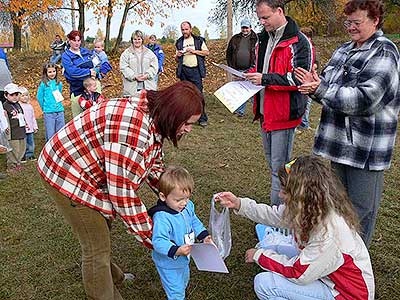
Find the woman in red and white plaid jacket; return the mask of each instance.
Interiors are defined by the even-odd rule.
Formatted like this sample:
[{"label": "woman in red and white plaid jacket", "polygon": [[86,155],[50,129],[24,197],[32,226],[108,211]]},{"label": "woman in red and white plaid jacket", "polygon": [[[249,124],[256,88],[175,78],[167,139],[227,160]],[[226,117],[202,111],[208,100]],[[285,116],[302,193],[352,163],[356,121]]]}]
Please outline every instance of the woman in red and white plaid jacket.
[{"label": "woman in red and white plaid jacket", "polygon": [[117,265],[110,262],[111,256],[110,229],[112,220],[118,215],[132,234],[148,248],[152,248],[151,239],[152,222],[143,203],[137,195],[137,191],[145,180],[153,190],[157,191],[158,178],[164,168],[162,146],[165,139],[170,140],[175,146],[182,135],[191,131],[193,123],[197,122],[202,111],[203,96],[194,85],[188,82],[179,82],[161,91],[142,91],[138,97],[105,100],[99,104],[88,109],[70,122],[47,142],[38,159],[38,169],[56,203],[57,209],[71,226],[78,238],[82,249],[82,271],[85,290],[89,299],[122,299],[116,287],[123,282],[126,276]]}]

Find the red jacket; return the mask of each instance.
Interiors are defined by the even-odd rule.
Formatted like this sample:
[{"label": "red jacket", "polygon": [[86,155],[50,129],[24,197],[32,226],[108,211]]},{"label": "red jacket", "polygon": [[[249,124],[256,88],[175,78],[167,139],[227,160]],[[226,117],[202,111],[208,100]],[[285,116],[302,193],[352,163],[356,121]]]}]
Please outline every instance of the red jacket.
[{"label": "red jacket", "polygon": [[[307,70],[311,71],[314,58],[313,49],[310,41],[304,34],[300,32],[295,22],[291,18],[286,17],[288,22],[281,39],[273,50],[270,59],[269,69],[267,74],[263,74],[261,84],[265,87],[263,116],[264,114],[264,119],[262,127],[265,131],[269,131],[293,128],[300,124],[301,118],[305,111],[307,98],[298,91],[297,87],[301,84],[295,77],[294,73],[294,68],[301,67]],[[265,54],[268,43],[269,36],[267,32],[263,31],[259,34],[259,41],[256,47],[256,67],[250,71],[255,72],[263,73],[263,67]],[[254,108],[255,120],[261,117],[259,109],[260,105],[260,92],[255,95]]]}]

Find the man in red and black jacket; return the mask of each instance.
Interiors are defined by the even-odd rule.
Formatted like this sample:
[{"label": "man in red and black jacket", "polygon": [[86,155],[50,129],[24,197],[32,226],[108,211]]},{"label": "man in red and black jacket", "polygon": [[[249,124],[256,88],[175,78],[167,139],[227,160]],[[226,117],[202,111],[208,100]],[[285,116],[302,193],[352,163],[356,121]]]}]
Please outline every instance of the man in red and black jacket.
[{"label": "man in red and black jacket", "polygon": [[314,57],[311,42],[299,29],[296,23],[284,14],[284,0],[258,0],[256,4],[256,13],[264,29],[259,35],[259,40],[256,50],[256,67],[246,74],[246,78],[254,84],[266,86],[255,96],[254,107],[255,120],[260,119],[263,147],[268,164],[272,174],[271,191],[271,205],[277,205],[283,203],[279,197],[280,185],[277,172],[282,165],[290,159],[294,137],[295,128],[299,125],[306,108],[306,97],[299,92],[297,88],[301,83],[295,78],[294,69],[300,67],[311,71]]}]

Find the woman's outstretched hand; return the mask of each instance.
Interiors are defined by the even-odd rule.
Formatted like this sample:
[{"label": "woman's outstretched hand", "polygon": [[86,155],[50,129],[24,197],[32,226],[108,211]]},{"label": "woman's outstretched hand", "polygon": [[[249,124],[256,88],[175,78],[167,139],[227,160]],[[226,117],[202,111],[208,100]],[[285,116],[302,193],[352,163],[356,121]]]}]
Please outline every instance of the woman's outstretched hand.
[{"label": "woman's outstretched hand", "polygon": [[232,208],[238,210],[240,209],[240,199],[232,193],[230,192],[221,192],[216,195],[215,200],[216,202],[220,202],[220,203],[223,207]]}]

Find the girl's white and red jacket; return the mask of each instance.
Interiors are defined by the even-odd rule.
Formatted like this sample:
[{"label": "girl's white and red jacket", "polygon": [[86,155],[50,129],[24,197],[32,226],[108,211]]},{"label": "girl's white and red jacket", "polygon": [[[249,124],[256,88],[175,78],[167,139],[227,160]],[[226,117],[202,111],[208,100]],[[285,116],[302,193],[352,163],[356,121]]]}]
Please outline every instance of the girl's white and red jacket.
[{"label": "girl's white and red jacket", "polygon": [[[369,253],[361,237],[349,227],[343,218],[332,211],[326,221],[326,231],[321,227],[315,230],[308,242],[300,251],[298,256],[291,258],[266,249],[258,249],[253,258],[262,269],[282,275],[292,282],[302,285],[310,283],[316,280],[320,280],[330,288],[336,300],[373,300],[375,288],[374,279]],[[265,204],[259,204],[249,198],[240,198],[241,206],[237,214],[247,217],[255,222],[277,227],[282,226],[281,220],[285,206],[269,206]]]}]

